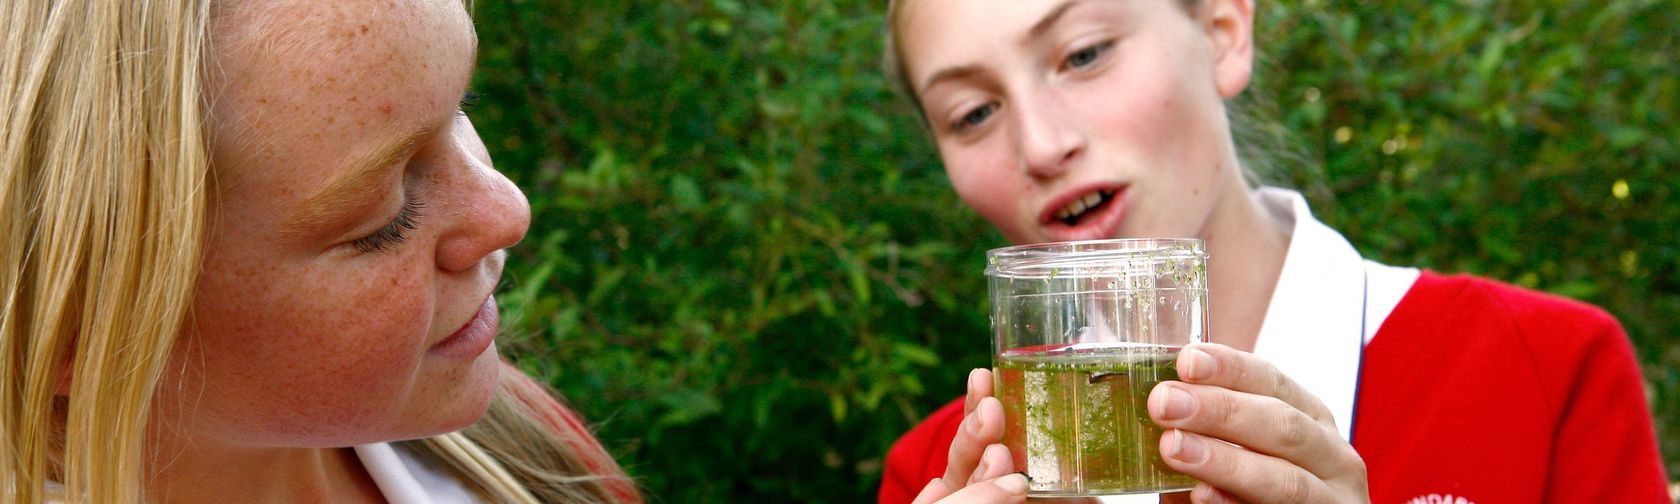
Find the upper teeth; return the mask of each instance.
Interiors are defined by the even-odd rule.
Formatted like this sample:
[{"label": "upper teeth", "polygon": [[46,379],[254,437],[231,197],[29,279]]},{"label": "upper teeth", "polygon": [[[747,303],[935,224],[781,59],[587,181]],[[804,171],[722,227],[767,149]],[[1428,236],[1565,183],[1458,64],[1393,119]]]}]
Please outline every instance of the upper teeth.
[{"label": "upper teeth", "polygon": [[1073,218],[1081,215],[1088,210],[1100,204],[1107,198],[1113,194],[1111,191],[1105,191],[1099,190],[1086,195],[1082,198],[1075,200],[1058,210],[1053,216],[1056,220],[1067,221]]}]

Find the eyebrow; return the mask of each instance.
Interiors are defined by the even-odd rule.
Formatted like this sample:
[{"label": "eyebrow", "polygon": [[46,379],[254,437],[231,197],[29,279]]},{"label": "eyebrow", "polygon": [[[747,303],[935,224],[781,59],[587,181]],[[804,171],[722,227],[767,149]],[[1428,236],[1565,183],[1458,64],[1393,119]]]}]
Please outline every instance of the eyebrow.
[{"label": "eyebrow", "polygon": [[[373,185],[385,176],[389,168],[402,161],[423,139],[447,126],[448,122],[454,120],[456,114],[451,114],[441,125],[411,128],[396,140],[385,144],[379,149],[350,163],[350,169],[327,184],[326,188],[316,193],[299,206],[281,227],[281,234],[296,236],[305,235],[312,230],[344,220],[354,208],[353,202],[360,192]],[[466,70],[464,78],[470,90],[472,77],[476,72],[480,42],[477,32],[473,28],[472,51],[473,57]]]},{"label": "eyebrow", "polygon": [[925,80],[919,90],[917,90],[917,95],[924,95],[928,89],[941,82],[951,80],[957,80],[969,77],[980,72],[980,67],[976,65],[962,65],[960,66],[948,67],[935,72]]},{"label": "eyebrow", "polygon": [[351,202],[386,175],[389,168],[399,163],[431,132],[431,128],[417,128],[409,131],[396,140],[386,143],[380,148],[351,162],[349,169],[329,182],[325,188],[307,199],[291,216],[282,227],[282,234],[299,235],[343,219],[353,206]]},{"label": "eyebrow", "polygon": [[[1083,0],[1067,0],[1055,7],[1031,26],[1023,39],[1023,43],[1040,37],[1051,28],[1074,7],[1083,2]],[[926,90],[943,81],[962,79],[980,72],[980,68],[976,65],[962,65],[942,69],[930,75],[923,83],[917,92],[918,95],[923,94]]]},{"label": "eyebrow", "polygon": [[1051,28],[1066,14],[1074,7],[1082,2],[1082,0],[1068,0],[1057,6],[1033,25],[1028,31],[1025,39],[1029,40],[1041,37],[1047,31]]}]

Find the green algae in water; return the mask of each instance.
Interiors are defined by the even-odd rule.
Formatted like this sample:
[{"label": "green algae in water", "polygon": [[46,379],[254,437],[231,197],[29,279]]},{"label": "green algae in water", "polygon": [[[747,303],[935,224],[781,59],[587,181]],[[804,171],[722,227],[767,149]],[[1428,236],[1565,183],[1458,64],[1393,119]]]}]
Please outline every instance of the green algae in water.
[{"label": "green algae in water", "polygon": [[1146,405],[1149,392],[1158,382],[1179,379],[1176,370],[1177,347],[1128,345],[1031,352],[1007,352],[996,359],[997,394],[1006,413],[1005,443],[1014,458],[1015,466],[1029,477],[1031,496],[1068,496],[1163,492],[1190,489],[1196,480],[1171,470],[1160,458],[1158,447],[1163,430],[1149,418]]}]

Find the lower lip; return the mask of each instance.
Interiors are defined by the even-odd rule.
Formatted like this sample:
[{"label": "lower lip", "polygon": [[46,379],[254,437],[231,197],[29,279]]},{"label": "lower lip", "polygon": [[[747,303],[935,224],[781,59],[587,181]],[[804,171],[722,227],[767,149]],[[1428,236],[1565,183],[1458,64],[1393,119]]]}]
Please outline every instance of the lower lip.
[{"label": "lower lip", "polygon": [[433,355],[452,358],[473,358],[484,353],[492,345],[499,322],[499,316],[494,297],[489,297],[470,321],[450,336],[431,347],[428,352]]},{"label": "lower lip", "polygon": [[1096,212],[1081,219],[1078,224],[1071,226],[1057,222],[1052,222],[1047,230],[1048,235],[1055,241],[1071,241],[1118,238],[1119,229],[1125,218],[1128,191],[1123,189],[1118,191]]}]

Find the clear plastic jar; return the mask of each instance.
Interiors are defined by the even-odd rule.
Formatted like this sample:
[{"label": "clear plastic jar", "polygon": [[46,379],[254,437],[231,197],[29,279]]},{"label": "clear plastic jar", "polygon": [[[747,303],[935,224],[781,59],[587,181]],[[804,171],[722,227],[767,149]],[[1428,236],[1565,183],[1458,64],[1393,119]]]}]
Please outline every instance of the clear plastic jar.
[{"label": "clear plastic jar", "polygon": [[1160,381],[1177,380],[1176,359],[1181,346],[1207,339],[1206,254],[1200,239],[1123,239],[1027,245],[989,250],[987,268],[994,339],[995,392],[1006,412],[1005,440],[1017,467],[1030,478],[1030,496],[1088,496],[1175,491],[1193,488],[1195,480],[1169,469],[1157,450],[1163,430],[1148,417],[1146,406],[1149,391]]}]

